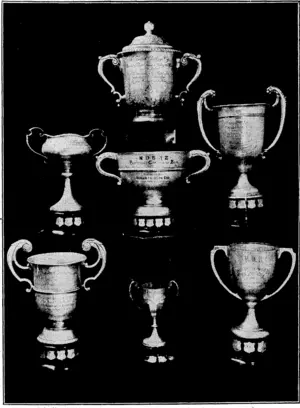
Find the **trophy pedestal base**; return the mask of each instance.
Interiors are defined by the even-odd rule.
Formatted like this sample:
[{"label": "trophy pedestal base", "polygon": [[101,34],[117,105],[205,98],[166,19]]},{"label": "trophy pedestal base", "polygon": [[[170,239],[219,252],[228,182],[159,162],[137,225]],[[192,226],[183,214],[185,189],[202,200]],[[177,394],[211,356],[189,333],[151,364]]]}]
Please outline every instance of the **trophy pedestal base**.
[{"label": "trophy pedestal base", "polygon": [[144,360],[147,363],[152,364],[156,364],[169,363],[175,360],[174,356],[170,355],[169,355],[166,353],[160,353],[154,354],[154,353],[150,355],[147,355]]},{"label": "trophy pedestal base", "polygon": [[243,210],[250,209],[261,208],[264,206],[263,199],[261,195],[245,197],[235,197],[231,195],[229,198],[229,208],[232,209],[239,209]]},{"label": "trophy pedestal base", "polygon": [[51,210],[52,218],[54,218],[54,222],[55,226],[51,227],[53,228],[52,234],[53,233],[57,235],[63,235],[67,232],[72,232],[72,231],[76,232],[78,227],[82,226],[83,223],[82,214],[81,212],[52,212]]},{"label": "trophy pedestal base", "polygon": [[37,341],[45,345],[61,346],[70,344],[74,343],[78,341],[78,339],[74,334],[73,330],[69,330],[63,329],[61,330],[44,328],[41,334],[37,337]]},{"label": "trophy pedestal base", "polygon": [[160,122],[160,123],[165,121],[165,118],[163,114],[161,113],[155,112],[154,110],[150,109],[142,109],[137,112],[135,117],[133,118],[133,122],[136,123],[140,123],[149,122],[153,123],[154,122]]},{"label": "trophy pedestal base", "polygon": [[253,366],[258,364],[263,358],[267,348],[267,336],[263,338],[256,338],[248,339],[235,336],[232,343],[233,352],[232,354],[231,361],[240,365],[248,365]]},{"label": "trophy pedestal base", "polygon": [[71,369],[76,363],[79,353],[78,342],[72,344],[63,346],[63,345],[59,346],[49,345],[38,343],[39,345],[38,352],[39,350],[39,364],[41,368],[46,369],[52,371],[67,371]]}]

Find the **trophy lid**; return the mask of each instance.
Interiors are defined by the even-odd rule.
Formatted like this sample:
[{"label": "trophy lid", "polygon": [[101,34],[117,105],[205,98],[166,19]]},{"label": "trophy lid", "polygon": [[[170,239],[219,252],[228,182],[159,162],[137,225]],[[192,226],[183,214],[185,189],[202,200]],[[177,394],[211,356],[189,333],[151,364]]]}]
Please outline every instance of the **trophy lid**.
[{"label": "trophy lid", "polygon": [[71,156],[87,154],[91,152],[91,146],[87,142],[84,137],[79,135],[70,133],[60,134],[62,135],[52,136],[48,137],[46,141],[42,147],[42,153],[47,154],[57,154],[61,156]]},{"label": "trophy lid", "polygon": [[139,36],[135,37],[130,45],[124,47],[119,54],[129,53],[141,51],[150,51],[157,50],[173,52],[180,52],[175,50],[160,37],[152,33],[154,29],[154,24],[149,21],[143,26],[146,32],[143,36]]}]

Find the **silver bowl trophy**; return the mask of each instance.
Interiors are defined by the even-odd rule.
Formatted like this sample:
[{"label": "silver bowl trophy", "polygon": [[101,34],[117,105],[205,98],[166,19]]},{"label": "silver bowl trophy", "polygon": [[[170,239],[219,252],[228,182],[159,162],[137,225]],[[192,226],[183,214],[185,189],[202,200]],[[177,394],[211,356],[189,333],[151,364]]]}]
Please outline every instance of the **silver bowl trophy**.
[{"label": "silver bowl trophy", "polygon": [[177,296],[179,292],[178,284],[173,280],[169,281],[166,285],[161,285],[150,282],[140,284],[134,280],[130,283],[129,290],[129,294],[132,301],[138,305],[146,305],[149,309],[152,319],[152,330],[151,335],[143,340],[143,345],[146,349],[146,354],[145,361],[149,363],[164,363],[174,360],[174,356],[169,354],[166,347],[166,342],[162,340],[158,332],[157,315],[158,311],[162,308],[167,298],[173,295]]},{"label": "silver bowl trophy", "polygon": [[[266,342],[269,332],[259,327],[255,313],[255,307],[258,302],[268,299],[280,291],[290,279],[294,269],[296,261],[296,255],[291,248],[278,248],[269,244],[250,242],[248,243],[235,243],[228,246],[215,246],[211,252],[211,264],[213,272],[221,285],[233,296],[245,302],[248,308],[247,316],[241,325],[231,330],[235,336],[233,343],[233,348],[236,354],[234,360],[244,364],[248,361],[246,355],[253,366],[258,355],[266,350],[267,342]],[[281,272],[283,275],[283,280],[273,292],[269,293],[268,287],[272,285],[272,278],[280,272],[276,267],[277,261],[285,251],[291,255],[292,260],[290,269],[288,273]],[[223,272],[221,276],[218,272],[215,265],[215,254],[219,251],[223,251],[228,259],[229,263],[229,269]]]},{"label": "silver bowl trophy", "polygon": [[[11,272],[18,281],[27,283],[29,287],[25,290],[29,292],[34,291],[36,307],[44,315],[44,328],[37,338],[39,344],[42,351],[40,355],[42,366],[54,370],[58,367],[69,368],[68,363],[78,355],[78,337],[72,326],[73,317],[76,311],[81,289],[91,290],[87,283],[98,278],[105,268],[106,262],[106,250],[102,243],[90,238],[83,241],[82,246],[83,251],[89,251],[92,247],[96,249],[98,256],[96,261],[90,265],[86,262],[86,256],[80,253],[70,252],[53,252],[34,255],[27,258],[27,265],[20,264],[17,259],[17,254],[20,249],[27,252],[32,252],[32,245],[29,240],[22,239],[11,245],[7,254],[7,261]],[[87,278],[82,282],[82,268],[88,269],[97,267],[101,259],[101,266],[95,275]],[[32,278],[30,279],[19,276],[15,270],[15,266],[22,270],[30,271]]]},{"label": "silver bowl trophy", "polygon": [[[200,56],[188,53],[183,53],[173,48],[169,45],[161,38],[152,33],[154,26],[151,22],[147,22],[144,26],[146,34],[135,38],[130,45],[124,47],[122,51],[117,54],[112,54],[99,58],[98,71],[103,80],[110,86],[112,93],[118,97],[117,104],[124,100],[127,106],[131,107],[136,111],[133,122],[157,122],[165,120],[165,113],[176,100],[182,100],[189,90],[191,86],[199,76],[202,70]],[[121,69],[123,77],[125,91],[124,95],[116,91],[112,83],[108,80],[103,71],[104,63],[109,60]],[[180,68],[188,63],[189,58],[197,63],[197,69],[193,77],[189,82],[184,90],[176,94],[177,73]]]},{"label": "silver bowl trophy", "polygon": [[[208,146],[216,152],[220,158],[224,155],[230,156],[237,161],[240,174],[237,184],[231,191],[229,198],[229,208],[234,209],[236,208],[241,209],[263,207],[263,198],[258,189],[250,184],[247,175],[252,167],[253,160],[259,157],[264,158],[266,154],[277,142],[282,132],[285,120],[286,108],[286,102],[283,93],[276,87],[271,86],[267,88],[267,93],[275,93],[276,99],[272,106],[276,106],[280,100],[281,112],[281,116],[278,131],[273,141],[268,147],[264,148],[265,130],[265,120],[266,112],[270,109],[270,105],[263,103],[218,105],[210,108],[207,103],[207,98],[215,96],[215,91],[211,90],[205,91],[199,99],[197,106],[199,126],[203,137]],[[218,117],[217,121],[219,134],[220,150],[213,146],[206,134],[203,123],[203,115],[202,111],[203,103],[207,110],[217,112]]]},{"label": "silver bowl trophy", "polygon": [[[64,231],[74,227],[78,227],[83,224],[82,207],[73,196],[71,184],[72,168],[74,161],[88,155],[98,155],[105,147],[107,142],[106,138],[100,149],[95,150],[89,141],[94,138],[97,133],[103,133],[98,129],[94,129],[84,136],[71,133],[67,133],[56,135],[48,135],[41,129],[36,127],[30,129],[26,137],[27,144],[31,151],[47,160],[54,157],[59,159],[63,165],[63,170],[61,174],[64,178],[64,188],[63,193],[59,201],[50,207],[50,212],[55,216],[55,232],[58,234],[64,234]],[[37,148],[34,146],[40,143],[45,139],[42,145]]]},{"label": "silver bowl trophy", "polygon": [[[157,234],[162,228],[168,230],[173,224],[172,208],[165,201],[165,197],[170,193],[170,188],[176,181],[181,179],[186,169],[186,164],[188,160],[197,157],[205,158],[205,162],[201,169],[185,177],[186,183],[190,183],[191,178],[207,170],[210,165],[210,161],[209,154],[199,150],[193,150],[188,152],[180,151],[165,151],[116,153],[106,152],[99,155],[97,159],[96,166],[100,174],[116,179],[119,185],[133,185],[137,190],[141,191],[141,202],[136,202],[136,209],[133,217],[132,224],[140,234],[152,232]],[[106,159],[110,159],[118,162],[120,176],[115,174],[109,173],[102,169],[102,162]]]}]

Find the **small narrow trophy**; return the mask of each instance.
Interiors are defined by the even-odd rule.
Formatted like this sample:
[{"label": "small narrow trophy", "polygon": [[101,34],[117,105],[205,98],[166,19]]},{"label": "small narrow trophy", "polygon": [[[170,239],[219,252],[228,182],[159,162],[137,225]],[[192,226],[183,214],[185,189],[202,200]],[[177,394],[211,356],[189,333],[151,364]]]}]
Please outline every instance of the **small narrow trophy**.
[{"label": "small narrow trophy", "polygon": [[[82,207],[73,196],[71,185],[72,165],[78,159],[89,154],[98,155],[105,147],[107,142],[106,138],[100,149],[94,152],[95,148],[87,141],[94,138],[97,133],[103,133],[98,129],[94,129],[87,135],[83,136],[76,134],[69,133],[52,136],[44,133],[42,129],[36,127],[30,129],[26,137],[27,144],[31,151],[47,160],[54,157],[59,159],[63,165],[63,170],[61,174],[64,178],[64,188],[63,193],[59,201],[50,207],[50,211],[55,217],[55,227],[58,231],[54,230],[59,234],[63,234],[66,229],[74,228],[81,226],[83,222],[82,215]],[[41,147],[41,140],[43,143]]]},{"label": "small narrow trophy", "polygon": [[[104,270],[106,263],[106,250],[102,243],[90,238],[83,241],[82,246],[83,251],[89,251],[92,247],[96,249],[98,257],[94,264],[89,265],[86,261],[86,256],[80,253],[70,252],[52,252],[39,254],[28,257],[26,266],[21,264],[17,261],[17,254],[20,249],[27,252],[32,252],[32,245],[30,241],[22,239],[11,245],[7,254],[7,263],[14,277],[20,282],[24,282],[28,284],[27,292],[34,291],[37,308],[42,314],[44,318],[44,327],[37,338],[39,347],[42,351],[40,356],[43,367],[53,370],[58,368],[69,369],[69,364],[78,354],[78,337],[72,325],[81,289],[89,290],[88,281],[97,279]],[[88,277],[81,283],[82,268],[95,268],[102,260],[100,268],[95,276]],[[20,277],[15,270],[14,264],[20,269],[30,271],[32,275],[32,279]]]},{"label": "small narrow trophy", "polygon": [[[251,170],[253,160],[260,156],[264,158],[266,154],[277,142],[282,132],[285,120],[286,108],[286,101],[282,92],[276,87],[271,86],[267,88],[267,93],[276,93],[276,99],[272,106],[276,106],[280,100],[281,108],[281,116],[278,131],[273,141],[267,148],[263,148],[265,133],[265,115],[270,106],[265,103],[220,105],[210,108],[207,103],[207,98],[215,96],[215,91],[211,90],[205,91],[200,98],[197,105],[199,126],[203,137],[208,146],[216,152],[220,158],[224,155],[228,155],[232,157],[236,160],[238,169],[240,173],[237,185],[231,191],[229,198],[229,208],[250,209],[258,207],[263,207],[263,197],[256,187],[252,186],[249,182],[247,174]],[[213,146],[209,140],[204,129],[202,115],[202,108],[203,104],[208,111],[216,111],[218,116],[218,126],[220,145],[220,150]]]},{"label": "small narrow trophy", "polygon": [[[266,347],[266,340],[270,333],[259,326],[255,313],[255,307],[258,302],[268,299],[280,291],[286,284],[289,280],[293,272],[296,261],[296,255],[292,249],[288,248],[278,248],[268,244],[250,242],[252,243],[237,243],[226,246],[215,246],[211,252],[211,265],[214,273],[220,284],[232,295],[237,298],[246,302],[248,309],[247,316],[241,325],[231,330],[236,337],[233,343],[234,350],[238,355],[237,361],[245,364],[245,355],[256,355],[265,351]],[[267,293],[267,289],[275,273],[275,266],[278,260],[284,252],[290,253],[292,260],[290,271],[278,288],[271,293]],[[224,280],[217,271],[215,264],[215,253],[220,250],[224,252],[229,260],[229,271],[225,272]],[[225,278],[229,283],[230,288],[224,282]],[[252,365],[256,362],[251,360]]]},{"label": "small narrow trophy", "polygon": [[167,286],[157,287],[154,283],[150,282],[139,284],[135,281],[132,281],[129,288],[129,294],[133,302],[140,304],[146,304],[149,308],[152,319],[152,331],[151,335],[143,340],[143,344],[148,351],[145,361],[151,363],[163,363],[174,360],[174,356],[167,355],[165,348],[166,342],[162,340],[158,332],[157,315],[158,311],[162,308],[168,295],[175,291],[175,295],[177,296],[179,292],[178,284],[174,280],[170,280]]}]

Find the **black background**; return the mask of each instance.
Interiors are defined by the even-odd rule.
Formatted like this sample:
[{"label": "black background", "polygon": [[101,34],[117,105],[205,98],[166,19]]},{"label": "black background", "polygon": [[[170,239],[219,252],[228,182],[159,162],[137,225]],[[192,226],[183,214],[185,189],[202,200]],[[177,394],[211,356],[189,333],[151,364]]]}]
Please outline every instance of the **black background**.
[{"label": "black background", "polygon": [[[261,367],[249,369],[230,365],[228,355],[230,328],[243,319],[246,307],[227,294],[212,275],[208,253],[214,245],[229,244],[238,237],[226,225],[226,194],[235,182],[230,169],[212,155],[211,168],[187,187],[182,186],[178,200],[185,229],[178,238],[150,243],[122,241],[123,199],[114,182],[99,175],[92,161],[81,167],[74,177],[74,196],[88,211],[86,236],[92,236],[104,242],[108,252],[107,268],[90,293],[84,295],[80,315],[82,354],[78,370],[64,375],[42,374],[34,368],[33,357],[38,323],[33,299],[5,268],[5,317],[5,402],[166,402],[297,401],[298,353],[298,279],[296,271],[283,291],[257,308],[259,320],[272,334],[269,357]],[[287,115],[282,137],[263,162],[258,161],[253,171],[253,182],[264,194],[266,206],[264,214],[241,239],[269,242],[297,250],[298,191],[297,169],[298,151],[298,90],[297,3],[185,4],[176,3],[92,4],[28,4],[4,3],[4,178],[5,254],[10,244],[23,237],[50,249],[37,233],[43,228],[49,206],[59,199],[63,187],[59,173],[30,152],[24,140],[29,127],[39,126],[48,134],[71,132],[85,135],[93,128],[102,128],[109,139],[106,151],[118,151],[126,133],[127,119],[125,110],[117,109],[109,88],[97,73],[98,57],[118,52],[136,36],[143,34],[143,24],[149,20],[155,23],[156,33],[164,37],[174,48],[201,55],[203,70],[178,118],[178,148],[209,150],[202,138],[197,123],[196,101],[206,89],[216,89],[215,103],[265,102],[273,100],[264,92],[269,85],[279,87],[287,98]],[[145,366],[138,360],[138,349],[143,337],[149,334],[150,319],[132,304],[127,294],[130,277],[144,279],[152,274],[175,278],[180,286],[180,298],[162,314],[161,331],[175,347],[177,359],[172,366]],[[276,107],[272,113],[266,143],[271,140],[279,120],[280,110]],[[108,63],[105,71],[121,87],[121,74]],[[192,64],[185,69],[187,76],[192,74]],[[288,261],[282,261],[281,270],[288,267]],[[204,118],[210,123],[208,112]]]}]

